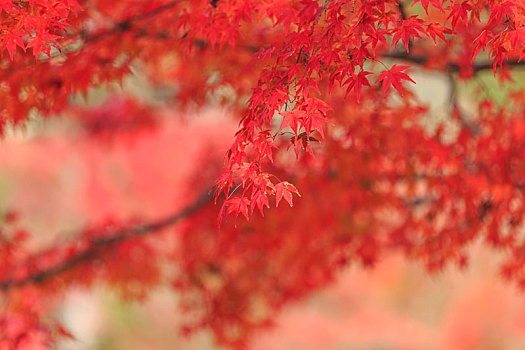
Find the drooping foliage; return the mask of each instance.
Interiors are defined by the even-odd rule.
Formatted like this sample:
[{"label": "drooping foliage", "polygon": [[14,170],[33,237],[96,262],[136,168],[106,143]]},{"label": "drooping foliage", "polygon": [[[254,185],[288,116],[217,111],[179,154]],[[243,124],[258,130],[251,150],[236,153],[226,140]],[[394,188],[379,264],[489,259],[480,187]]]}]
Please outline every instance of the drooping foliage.
[{"label": "drooping foliage", "polygon": [[[246,347],[257,329],[270,325],[277,310],[332,281],[338,271],[352,262],[372,266],[387,251],[396,249],[433,271],[449,263],[466,266],[468,244],[478,239],[505,252],[502,273],[517,284],[525,285],[523,224],[525,173],[525,91],[518,81],[525,50],[525,6],[522,0],[423,0],[411,2],[400,0],[240,0],[146,1],[2,0],[1,8],[0,133],[22,128],[29,119],[61,116],[77,126],[78,139],[100,142],[119,149],[131,188],[155,192],[155,200],[170,193],[161,186],[181,186],[177,202],[165,201],[142,212],[132,205],[103,206],[110,193],[118,198],[123,179],[101,183],[99,165],[89,146],[80,147],[88,174],[85,186],[93,210],[108,210],[85,225],[75,237],[38,251],[25,241],[39,233],[19,230],[14,214],[6,215],[1,230],[0,290],[7,301],[0,316],[0,348],[33,349],[52,347],[56,339],[69,333],[48,314],[60,295],[71,285],[92,286],[96,281],[114,285],[129,297],[142,298],[155,285],[168,283],[183,295],[182,309],[192,316],[185,330],[211,329],[219,343],[236,348]],[[188,134],[176,133],[170,142],[135,152],[133,146],[144,132],[161,132],[168,118],[210,105],[226,109],[239,123],[228,148],[221,144],[225,136],[204,131],[206,124]],[[446,119],[431,128],[424,123],[433,112],[417,96],[413,71],[438,73],[450,84]],[[461,87],[477,85],[485,71],[497,77],[505,92],[494,97],[481,82],[468,107],[460,101]],[[141,76],[150,98],[116,92],[129,76]],[[88,104],[101,85],[109,88],[107,102],[96,106]],[[169,179],[179,176],[181,164],[194,172],[182,181]],[[208,151],[210,146],[227,154],[222,169],[216,153]],[[47,148],[42,147],[40,160],[54,156]],[[167,159],[167,146],[179,150]],[[176,236],[170,227],[179,222]],[[222,120],[225,129],[231,128],[228,120]]]}]

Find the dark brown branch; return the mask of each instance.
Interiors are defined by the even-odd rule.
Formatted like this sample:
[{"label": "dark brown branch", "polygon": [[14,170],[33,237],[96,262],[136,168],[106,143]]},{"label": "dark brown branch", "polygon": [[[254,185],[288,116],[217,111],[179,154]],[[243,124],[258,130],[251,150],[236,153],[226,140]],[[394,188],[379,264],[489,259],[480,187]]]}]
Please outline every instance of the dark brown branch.
[{"label": "dark brown branch", "polygon": [[405,5],[402,0],[399,0],[398,5],[398,9],[399,9],[402,20],[407,20],[408,18],[407,12],[405,6]]},{"label": "dark brown branch", "polygon": [[[59,52],[39,61],[41,62],[46,62],[54,58],[63,56],[80,50],[84,48],[86,44],[94,43],[103,39],[108,36],[130,30],[135,23],[152,18],[166,11],[171,9],[181,2],[183,0],[174,0],[149,11],[143,13],[131,18],[117,22],[110,28],[101,32],[93,34],[82,32],[76,33],[83,42],[83,43],[80,47],[76,47],[72,49],[65,48]],[[75,37],[72,35],[71,39]]]},{"label": "dark brown branch", "polygon": [[[76,52],[84,48],[86,44],[94,43],[110,35],[131,30],[136,22],[152,18],[166,11],[172,9],[183,0],[173,0],[152,10],[122,21],[118,22],[111,28],[95,34],[85,34],[81,36],[84,42],[82,46],[71,49],[65,48],[60,52],[39,62],[46,62],[50,59],[66,55],[70,53]],[[413,55],[406,52],[383,53],[382,57],[408,61],[420,65],[426,65],[432,57],[417,55]],[[493,64],[488,62],[481,62],[472,64],[472,68],[475,73],[481,71],[493,69]],[[402,20],[406,20],[408,17],[404,3],[400,0],[399,3],[399,9]],[[453,72],[459,72],[461,68],[457,63],[450,62],[444,67]],[[504,61],[503,64],[511,67],[520,66],[525,66],[525,60],[520,62],[516,61]],[[244,48],[252,52],[258,52],[260,47],[248,46]],[[196,40],[194,44],[197,46],[206,46],[205,42],[201,40]],[[213,6],[215,2],[209,2]],[[410,48],[413,42],[409,42]]]},{"label": "dark brown branch", "polygon": [[[398,7],[401,17],[402,21],[406,21],[408,18],[408,16],[405,3],[404,4],[403,0],[398,0]],[[411,39],[409,37],[408,46],[408,51],[410,51],[412,49],[413,43]]]},{"label": "dark brown branch", "polygon": [[467,119],[464,114],[461,110],[458,101],[458,95],[456,78],[454,73],[449,71],[447,75],[448,80],[450,88],[450,94],[449,99],[452,110],[451,111],[452,113],[456,112],[462,126],[470,131],[472,135],[476,136],[480,134],[482,128],[477,122]]},{"label": "dark brown branch", "polygon": [[[427,64],[432,58],[428,56],[414,55],[403,52],[394,52],[392,53],[385,53],[380,57],[403,60],[423,66]],[[493,64],[488,62],[480,62],[478,63],[474,63],[471,67],[474,73],[486,70],[493,70]],[[458,72],[463,68],[455,62],[450,62],[445,65],[444,69],[445,68],[452,72]],[[504,61],[503,64],[504,66],[517,67],[525,67],[525,60],[521,61]]]},{"label": "dark brown branch", "polygon": [[118,229],[113,232],[104,233],[105,237],[94,239],[89,247],[72,257],[41,270],[36,271],[20,279],[7,279],[0,281],[0,291],[6,292],[11,289],[30,284],[38,284],[44,282],[89,260],[96,257],[98,253],[102,250],[129,239],[145,236],[159,231],[170,226],[195,213],[210,201],[210,196],[208,190],[196,199],[193,203],[177,213],[156,221],[132,227]]},{"label": "dark brown branch", "polygon": [[131,28],[134,23],[144,20],[152,18],[166,11],[171,9],[181,2],[183,0],[175,0],[169,2],[154,9],[131,18],[118,22],[111,28],[103,32],[98,33],[93,35],[89,35],[84,38],[86,42],[90,42],[97,41],[106,36],[109,35],[128,30]]},{"label": "dark brown branch", "polygon": [[[171,9],[181,2],[183,0],[174,0],[158,7],[152,10],[128,19],[117,22],[113,25],[113,27],[101,32],[93,34],[85,33],[78,33],[75,35],[79,35],[83,42],[82,46],[69,49],[67,47],[53,55],[39,61],[43,63],[48,61],[54,58],[64,56],[68,54],[82,50],[88,44],[94,43],[103,39],[108,36],[132,30],[135,23],[152,18],[166,11]],[[257,52],[260,49],[248,45],[247,49],[253,52]],[[205,43],[201,40],[197,40],[194,44],[202,47]],[[158,38],[170,38],[163,33],[159,33]],[[211,6],[216,7],[218,0],[210,1]],[[186,34],[181,38],[185,38],[187,34]]]}]

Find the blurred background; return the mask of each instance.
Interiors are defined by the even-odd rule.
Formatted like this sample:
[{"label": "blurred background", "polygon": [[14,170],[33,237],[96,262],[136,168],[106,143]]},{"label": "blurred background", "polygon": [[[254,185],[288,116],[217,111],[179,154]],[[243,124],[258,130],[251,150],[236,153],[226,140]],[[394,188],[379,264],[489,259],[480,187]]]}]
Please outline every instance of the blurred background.
[{"label": "blurred background", "polygon": [[[205,183],[214,179],[221,169],[223,157],[237,126],[228,111],[210,101],[208,106],[179,113],[158,102],[163,92],[147,86],[138,74],[118,86],[93,90],[86,100],[78,96],[83,115],[71,115],[43,120],[36,116],[23,130],[11,130],[0,146],[0,209],[18,211],[22,226],[37,235],[31,242],[33,248],[38,249],[69,237],[80,227],[115,216],[149,218],[166,215],[187,204],[188,183]],[[431,276],[419,266],[395,254],[383,257],[372,270],[353,265],[339,273],[336,280],[326,288],[303,300],[289,304],[278,316],[273,328],[260,332],[252,341],[253,349],[353,349],[357,350],[418,349],[525,349],[525,295],[512,284],[503,280],[498,273],[499,254],[474,243],[470,248],[472,259],[463,271],[453,266]],[[56,312],[75,339],[61,341],[60,350],[147,349],[218,349],[210,332],[204,331],[185,337],[179,332],[185,317],[178,307],[179,297],[172,289],[157,287],[141,301],[128,300],[107,287],[99,286],[88,290],[78,287],[67,292]],[[414,74],[419,98],[432,108],[423,122],[430,129],[446,121],[450,111],[450,84],[446,77],[419,71]],[[466,112],[474,105],[473,92],[480,90],[501,102],[506,91],[489,74],[479,76],[478,81],[458,86],[459,101]],[[124,125],[118,124],[124,119],[129,121]]]}]

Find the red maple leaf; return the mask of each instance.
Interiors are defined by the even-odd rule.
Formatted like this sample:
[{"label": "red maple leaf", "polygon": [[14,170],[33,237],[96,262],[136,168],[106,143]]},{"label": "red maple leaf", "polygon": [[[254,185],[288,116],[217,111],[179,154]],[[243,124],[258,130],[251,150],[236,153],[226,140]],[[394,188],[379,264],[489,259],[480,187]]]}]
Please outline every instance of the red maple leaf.
[{"label": "red maple leaf", "polygon": [[421,38],[420,33],[426,33],[423,27],[424,21],[420,19],[415,16],[411,16],[411,17],[403,21],[399,27],[394,30],[394,34],[392,44],[395,45],[400,39],[402,40],[407,52],[409,52],[409,45],[411,38]]},{"label": "red maple leaf", "polygon": [[299,197],[300,195],[298,191],[295,186],[294,186],[288,182],[281,182],[275,185],[276,203],[276,208],[283,197],[288,202],[291,207],[293,206],[292,193],[296,193]]},{"label": "red maple leaf", "polygon": [[354,91],[354,92],[357,102],[361,102],[360,101],[362,86],[366,86],[370,87],[370,84],[366,76],[373,73],[366,71],[361,71],[356,75],[352,74],[352,76],[345,81],[345,83],[350,82],[346,91],[345,97],[346,96],[347,96],[352,89],[353,87]]},{"label": "red maple leaf", "polygon": [[407,80],[412,82],[415,84],[416,82],[410,78],[407,74],[402,72],[411,66],[399,65],[394,64],[390,70],[382,71],[380,75],[376,81],[376,83],[382,81],[382,88],[383,96],[385,96],[388,89],[391,84],[398,92],[402,97],[403,95],[401,80]]},{"label": "red maple leaf", "polygon": [[412,5],[413,7],[416,3],[420,2],[426,13],[428,16],[428,10],[429,4],[431,4],[436,8],[443,12],[443,10],[442,3],[438,0],[415,0]]}]

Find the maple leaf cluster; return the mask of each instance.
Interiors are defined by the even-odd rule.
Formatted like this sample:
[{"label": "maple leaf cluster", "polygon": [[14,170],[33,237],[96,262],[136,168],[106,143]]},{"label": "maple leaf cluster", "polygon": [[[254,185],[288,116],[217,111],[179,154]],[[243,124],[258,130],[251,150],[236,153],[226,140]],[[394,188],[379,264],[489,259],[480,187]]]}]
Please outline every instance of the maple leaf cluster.
[{"label": "maple leaf cluster", "polygon": [[[83,1],[65,0],[13,1],[1,1],[1,52],[8,51],[0,59],[0,135],[13,128],[21,128],[31,119],[62,115],[79,127],[79,138],[126,145],[120,151],[132,184],[162,197],[161,178],[176,174],[193,147],[201,147],[214,137],[202,130],[193,131],[194,137],[179,133],[159,148],[135,153],[130,145],[145,136],[141,131],[160,132],[167,118],[209,105],[226,109],[239,123],[222,169],[211,155],[199,159],[193,180],[176,183],[189,189],[176,206],[167,200],[146,215],[116,210],[84,227],[74,238],[35,252],[26,241],[35,235],[19,230],[10,214],[0,232],[0,291],[9,302],[0,318],[0,348],[38,349],[49,346],[69,332],[46,316],[62,292],[72,285],[92,286],[96,281],[111,284],[130,297],[141,299],[156,285],[166,282],[182,295],[182,309],[193,315],[184,332],[210,328],[220,344],[243,349],[258,329],[271,325],[274,316],[282,307],[330,283],[340,269],[353,262],[372,267],[385,252],[396,249],[435,272],[451,262],[464,267],[468,261],[467,246],[477,239],[504,251],[502,274],[525,287],[524,221],[525,93],[522,86],[511,82],[525,55],[525,6],[521,0],[422,0],[411,3],[395,0],[225,0]],[[450,93],[447,120],[431,130],[421,123],[432,111],[415,94],[413,71],[434,71],[448,80]],[[474,85],[487,70],[507,89],[500,101],[482,86],[470,109],[461,104],[458,88],[467,82]],[[99,212],[109,195],[103,195],[90,142],[81,152],[89,156],[87,191]],[[132,75],[142,77],[150,98],[117,92]],[[106,102],[94,107],[91,100],[103,86],[108,90]],[[140,165],[150,158],[159,160],[150,173]],[[166,273],[165,264],[178,266],[176,274]],[[176,237],[166,230],[180,221]],[[168,148],[174,147],[172,162],[164,158]],[[112,183],[111,194],[125,185]],[[208,199],[211,187],[218,207]]]},{"label": "maple leaf cluster", "polygon": [[59,49],[57,40],[63,37],[67,31],[74,22],[77,15],[82,9],[76,0],[70,0],[56,1],[46,0],[34,1],[36,0],[23,1],[1,0],[0,5],[2,23],[1,27],[0,44],[2,55],[6,49],[12,61],[17,47],[25,51],[31,49],[33,56],[37,59],[42,52],[49,57],[51,53],[52,48]]}]

